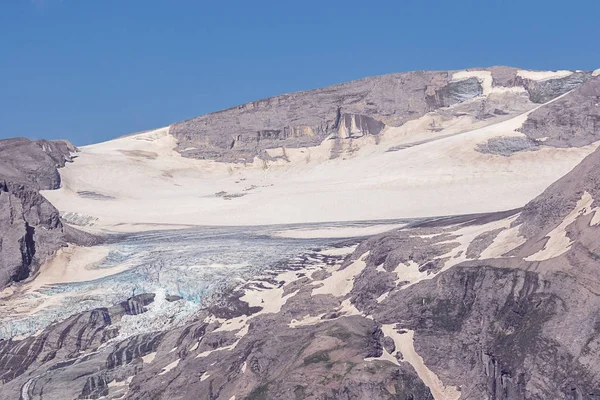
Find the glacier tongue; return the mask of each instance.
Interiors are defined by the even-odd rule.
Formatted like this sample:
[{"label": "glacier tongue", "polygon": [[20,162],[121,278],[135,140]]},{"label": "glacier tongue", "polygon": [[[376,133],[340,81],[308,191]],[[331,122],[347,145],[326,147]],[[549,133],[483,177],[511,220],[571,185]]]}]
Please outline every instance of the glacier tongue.
[{"label": "glacier tongue", "polygon": [[[278,262],[295,257],[317,247],[323,247],[339,238],[306,238],[280,237],[281,232],[297,230],[299,226],[276,226],[272,227],[208,227],[183,230],[155,231],[125,235],[103,246],[108,247],[108,254],[87,273],[102,270],[114,270],[118,273],[87,281],[50,284],[39,287],[34,285],[35,281],[14,300],[0,306],[0,312],[7,316],[0,324],[0,339],[28,335],[40,330],[56,320],[64,319],[73,314],[118,303],[134,295],[145,293],[155,293],[156,297],[148,312],[140,315],[126,316],[121,323],[121,336],[126,337],[139,332],[164,329],[169,325],[182,323],[197,310],[209,305],[225,292],[268,269],[276,267]],[[369,229],[390,221],[358,224]],[[362,232],[349,223],[348,236],[354,236],[353,232]]]}]

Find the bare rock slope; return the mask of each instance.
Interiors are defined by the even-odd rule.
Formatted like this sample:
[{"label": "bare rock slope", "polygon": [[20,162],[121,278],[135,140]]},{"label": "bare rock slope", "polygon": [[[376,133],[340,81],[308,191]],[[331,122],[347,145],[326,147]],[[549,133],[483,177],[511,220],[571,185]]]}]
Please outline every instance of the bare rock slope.
[{"label": "bare rock slope", "polygon": [[40,194],[39,190],[57,189],[60,185],[60,176],[57,169],[64,167],[65,163],[72,161],[71,154],[76,149],[67,142],[57,141],[31,141],[25,138],[0,140],[0,289],[10,282],[23,280],[31,275],[38,265],[65,243],[66,232],[60,220],[58,211]]},{"label": "bare rock slope", "polygon": [[495,67],[487,69],[474,69],[456,74],[460,71],[425,71],[391,74],[363,79],[319,89],[283,95],[257,101],[174,124],[170,132],[178,139],[180,152],[187,157],[239,162],[251,162],[254,156],[265,157],[264,149],[286,146],[290,148],[316,145],[327,139],[341,139],[380,134],[385,126],[398,127],[411,120],[417,119],[429,112],[480,98],[471,108],[476,109],[478,118],[484,119],[512,112],[510,102],[496,103],[493,97],[487,96],[496,88],[524,90],[528,95],[529,101],[535,104],[545,103],[580,86],[591,78],[591,72],[572,72],[565,76],[554,76],[544,79],[526,75],[520,77],[518,69],[505,67]]}]

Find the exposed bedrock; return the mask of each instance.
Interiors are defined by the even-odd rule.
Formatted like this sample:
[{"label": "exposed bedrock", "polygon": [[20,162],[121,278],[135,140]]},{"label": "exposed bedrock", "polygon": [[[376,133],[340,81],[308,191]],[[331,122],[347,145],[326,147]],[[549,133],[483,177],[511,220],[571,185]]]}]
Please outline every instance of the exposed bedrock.
[{"label": "exposed bedrock", "polygon": [[542,277],[537,273],[508,268],[499,268],[479,264],[472,267],[455,267],[430,280],[391,295],[374,314],[375,318],[383,323],[401,323],[402,327],[415,330],[415,348],[432,370],[444,375],[446,384],[461,385],[461,398],[520,399],[545,399],[556,398],[591,399],[600,395],[598,375],[600,368],[589,361],[598,359],[600,351],[597,345],[600,339],[597,316],[600,306],[597,295],[591,293],[575,281],[558,274]]},{"label": "exposed bedrock", "polygon": [[349,137],[379,134],[385,125],[398,126],[409,120],[417,118],[434,109],[454,104],[477,96],[482,93],[481,84],[474,78],[450,84],[451,74],[447,72],[430,72],[420,71],[372,77],[319,89],[283,95],[257,101],[174,124],[170,131],[179,141],[178,149],[184,156],[209,159],[214,158],[224,161],[244,161],[251,162],[254,156],[261,155],[264,149],[284,146],[290,147],[316,146],[329,137]]},{"label": "exposed bedrock", "polygon": [[[136,315],[146,311],[145,306],[151,303],[154,298],[154,294],[144,294],[133,297],[113,307],[97,309],[77,314],[62,321],[51,325],[35,336],[31,336],[22,340],[0,340],[0,383],[5,383],[21,375],[29,368],[41,368],[44,364],[53,365],[58,361],[57,367],[64,361],[76,358],[85,352],[94,351],[102,344],[115,337],[118,333],[118,329],[113,328],[113,324],[121,319],[123,315]],[[116,351],[107,363],[117,364],[122,362],[122,357],[135,357],[135,350],[128,355],[122,352]]]},{"label": "exposed bedrock", "polygon": [[[539,196],[531,201],[524,207],[520,217],[514,224],[522,223],[520,230],[522,235],[529,239],[534,238],[540,239],[546,235],[559,224],[563,221],[566,216],[574,210],[577,204],[587,192],[592,199],[600,199],[600,148],[587,157],[568,174],[561,178],[551,185]],[[594,201],[593,206],[599,206]]]},{"label": "exposed bedrock", "polygon": [[[477,259],[487,247],[506,231],[493,229],[474,237],[465,251],[472,258],[408,288],[401,282],[390,283],[397,266],[411,262],[419,265],[419,271],[429,273],[424,267],[434,259],[447,260],[448,249],[458,245],[455,231],[444,226],[443,220],[416,227],[407,232],[397,231],[379,235],[362,242],[352,258],[369,250],[366,268],[356,280],[352,293],[353,303],[381,324],[398,324],[399,328],[415,330],[415,348],[428,367],[442,378],[445,384],[461,386],[461,398],[516,399],[597,399],[600,395],[600,367],[597,362],[600,355],[600,264],[599,225],[593,221],[600,183],[597,174],[600,153],[598,149],[571,172],[551,186],[516,215],[512,225],[525,241],[506,257]],[[530,260],[531,255],[545,249],[551,237],[565,237],[548,255]],[[478,222],[472,218],[448,218],[451,223],[461,223],[462,230]],[[389,291],[381,301],[374,300]]]},{"label": "exposed bedrock", "polygon": [[[233,162],[252,162],[254,157],[269,158],[264,149],[283,147],[294,148],[318,145],[326,139],[352,139],[366,135],[379,135],[386,126],[397,127],[428,113],[477,99],[480,108],[486,111],[476,110],[474,117],[481,119],[518,112],[523,106],[505,110],[506,106],[490,107],[492,103],[498,103],[498,96],[515,97],[508,102],[519,102],[516,98],[524,98],[531,105],[547,102],[584,84],[592,75],[587,72],[575,72],[566,77],[536,80],[519,77],[517,69],[505,67],[493,67],[467,70],[477,75],[453,80],[454,71],[423,71],[392,74],[366,78],[319,89],[276,96],[190,119],[172,125],[170,131],[179,142],[177,150],[187,157]],[[511,88],[520,87],[524,95],[506,92],[491,94],[485,92],[484,85]],[[487,83],[477,73],[490,73],[491,82]]]},{"label": "exposed bedrock", "polygon": [[588,145],[600,139],[600,77],[594,77],[576,88],[572,92],[557,100],[540,108],[529,115],[521,130],[524,134],[533,139],[543,140],[543,144],[556,147],[576,147]]},{"label": "exposed bedrock", "polygon": [[73,160],[72,153],[76,152],[76,148],[67,141],[53,141],[39,140],[33,141],[23,138],[0,140],[0,179],[16,184],[21,184],[33,189],[44,190],[58,189],[60,185],[60,176],[57,168],[65,167],[65,163]]},{"label": "exposed bedrock", "polygon": [[561,78],[550,79],[538,81],[524,79],[523,83],[529,94],[530,99],[535,103],[542,104],[579,87],[590,79],[592,78],[591,73],[578,71],[580,72],[575,72],[568,76]]},{"label": "exposed bedrock", "polygon": [[76,241],[77,235],[72,229],[70,236],[61,222],[58,211],[38,191],[56,189],[60,186],[60,175],[57,170],[72,160],[72,153],[76,151],[75,147],[67,142],[59,141],[32,141],[22,138],[0,140],[0,291],[8,283],[28,278],[45,259],[66,243],[67,235]]}]

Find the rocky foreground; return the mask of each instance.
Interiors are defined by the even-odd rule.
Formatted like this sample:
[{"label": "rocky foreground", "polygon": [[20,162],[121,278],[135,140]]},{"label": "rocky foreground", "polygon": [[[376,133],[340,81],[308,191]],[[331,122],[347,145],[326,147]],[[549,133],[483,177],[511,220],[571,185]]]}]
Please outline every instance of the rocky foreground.
[{"label": "rocky foreground", "polygon": [[[596,201],[600,196],[600,150],[593,151],[581,163],[524,206],[512,210],[425,219],[379,234],[320,247],[268,266],[265,271],[229,289],[183,322],[160,311],[187,300],[162,293],[125,294],[121,303],[82,312],[53,323],[32,335],[0,341],[0,398],[30,400],[37,399],[437,399],[594,399],[600,397],[600,209]],[[187,121],[172,128],[183,156],[237,162],[237,157],[269,157],[270,140],[284,140],[287,146],[307,146],[325,140],[354,140],[351,136],[378,135],[393,124],[404,124],[412,113],[416,119],[433,109],[440,115],[460,107],[480,110],[484,121],[495,96],[489,96],[494,86],[521,87],[511,103],[505,89],[498,100],[515,115],[524,110],[522,136],[489,140],[476,150],[485,157],[511,157],[521,153],[592,145],[600,139],[600,81],[595,73],[576,72],[546,80],[509,69],[491,69],[492,82],[468,76],[457,83],[444,73],[420,73],[368,79],[327,89],[275,98]],[[7,178],[0,199],[3,205],[1,271],[9,291],[35,279],[38,264],[68,242],[93,244],[94,236],[75,232],[37,191],[60,185],[58,171],[75,150],[60,143],[18,141],[3,144],[21,146],[50,173],[41,183],[30,177],[44,176],[9,159],[0,170]],[[298,125],[290,124],[272,105],[287,104],[290,115],[298,116]],[[227,124],[239,125],[243,127],[232,142],[211,125],[230,131]],[[323,109],[312,112],[306,96],[316,96]],[[399,95],[388,81],[408,80]],[[489,118],[501,118],[502,110],[494,105]],[[306,126],[314,135],[300,136],[299,126]],[[342,93],[343,102],[326,100]]]}]

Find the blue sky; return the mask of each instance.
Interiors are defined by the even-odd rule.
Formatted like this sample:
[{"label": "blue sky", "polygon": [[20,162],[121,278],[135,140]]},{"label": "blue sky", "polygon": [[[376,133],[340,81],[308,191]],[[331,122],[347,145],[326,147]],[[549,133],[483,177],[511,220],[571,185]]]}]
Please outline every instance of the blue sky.
[{"label": "blue sky", "polygon": [[600,0],[582,0],[572,3],[549,0],[380,1],[328,0],[279,1],[103,0],[3,0],[0,7],[0,137],[65,138],[79,145],[106,140],[123,134],[164,126],[177,121],[253,100],[287,92],[314,88],[367,76],[403,71],[429,69],[456,69],[478,66],[506,65],[532,69],[600,69],[600,23]]}]

